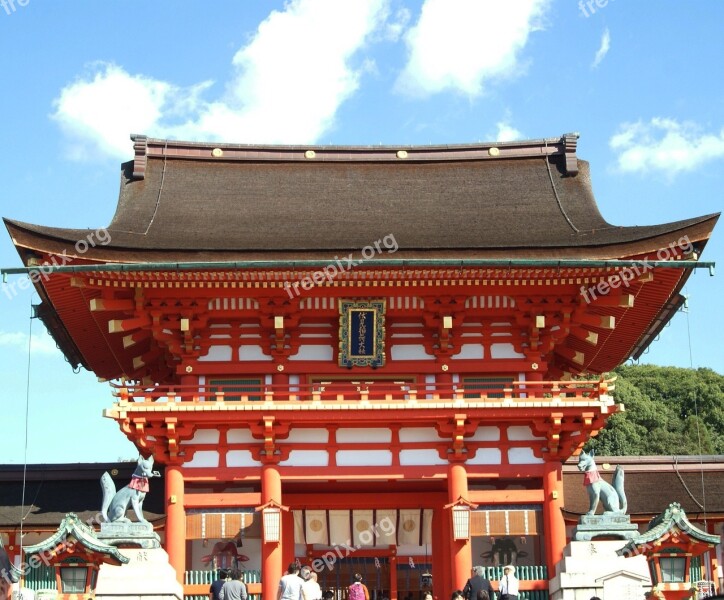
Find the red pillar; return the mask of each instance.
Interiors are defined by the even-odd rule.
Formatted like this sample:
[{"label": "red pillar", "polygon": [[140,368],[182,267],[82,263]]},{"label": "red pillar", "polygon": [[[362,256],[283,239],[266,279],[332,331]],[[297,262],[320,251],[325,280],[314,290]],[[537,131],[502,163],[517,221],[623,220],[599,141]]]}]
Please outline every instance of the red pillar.
[{"label": "red pillar", "polygon": [[453,378],[452,373],[446,372],[441,372],[436,375],[436,390],[440,395],[441,397],[448,398],[452,398]]},{"label": "red pillar", "polygon": [[[282,530],[283,534],[282,551],[282,567],[284,567],[295,560],[295,547],[293,531],[294,533],[294,520],[293,513],[290,511],[282,511]],[[300,559],[304,565],[305,557],[301,555]]]},{"label": "red pillar", "polygon": [[[283,556],[282,543],[262,543],[262,599],[272,599],[276,598],[279,581],[283,573]],[[261,495],[262,505],[272,501],[281,504],[282,500],[281,494],[282,490],[280,474],[275,465],[267,464],[262,467],[261,488]],[[294,534],[286,531],[282,526],[281,539],[284,540],[285,535]]]},{"label": "red pillar", "polygon": [[184,482],[183,475],[179,466],[167,466],[165,473],[166,479],[166,514],[165,543],[170,565],[175,569],[178,581],[183,585],[186,566],[186,518],[184,504]]},{"label": "red pillar", "polygon": [[451,587],[451,577],[450,562],[448,558],[450,554],[451,525],[449,517],[450,510],[444,510],[441,506],[434,509],[432,525],[432,559],[433,587],[434,595],[440,598],[447,598],[451,596],[452,592],[455,588]]},{"label": "red pillar", "polygon": [[561,511],[563,504],[562,473],[562,466],[560,462],[547,461],[545,465],[543,481],[544,493],[543,514],[545,531],[546,559],[549,578],[553,578],[555,574],[555,566],[563,558],[563,550],[566,544],[565,522]]},{"label": "red pillar", "polygon": [[288,391],[289,385],[289,377],[286,373],[280,372],[274,372],[272,375],[272,383],[275,400],[289,400],[289,395]]},{"label": "red pillar", "polygon": [[389,559],[390,585],[390,600],[397,600],[398,598],[397,562],[396,549],[393,547]]},{"label": "red pillar", "polygon": [[[442,533],[451,537],[450,550],[452,571],[450,581],[454,589],[462,589],[470,575],[472,567],[472,546],[470,540],[452,540],[452,532],[451,527]],[[448,482],[449,502],[454,502],[461,497],[467,500],[468,494],[467,476],[465,466],[461,463],[450,463],[448,469]]]}]

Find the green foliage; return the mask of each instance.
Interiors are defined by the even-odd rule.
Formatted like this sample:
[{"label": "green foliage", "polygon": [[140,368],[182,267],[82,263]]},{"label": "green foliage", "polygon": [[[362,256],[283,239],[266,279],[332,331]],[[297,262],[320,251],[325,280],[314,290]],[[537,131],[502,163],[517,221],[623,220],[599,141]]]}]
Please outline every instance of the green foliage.
[{"label": "green foliage", "polygon": [[709,369],[689,369],[648,365],[626,366],[618,367],[615,373],[618,377],[614,397],[617,403],[623,403],[626,410],[610,417],[605,427],[589,445],[600,455],[675,455],[724,454],[724,376]]}]

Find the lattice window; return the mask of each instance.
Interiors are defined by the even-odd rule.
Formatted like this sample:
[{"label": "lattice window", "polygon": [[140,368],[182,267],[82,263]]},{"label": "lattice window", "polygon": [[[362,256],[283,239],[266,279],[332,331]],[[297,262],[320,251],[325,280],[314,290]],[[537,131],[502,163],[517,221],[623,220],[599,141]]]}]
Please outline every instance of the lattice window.
[{"label": "lattice window", "polygon": [[218,391],[224,391],[224,401],[241,401],[243,397],[250,401],[260,401],[262,398],[262,380],[259,378],[239,379],[223,378],[209,379],[209,389],[214,394]]},{"label": "lattice window", "polygon": [[466,391],[464,398],[478,398],[481,394],[491,398],[504,398],[503,388],[511,387],[514,378],[509,377],[469,377],[463,378],[463,389]]}]

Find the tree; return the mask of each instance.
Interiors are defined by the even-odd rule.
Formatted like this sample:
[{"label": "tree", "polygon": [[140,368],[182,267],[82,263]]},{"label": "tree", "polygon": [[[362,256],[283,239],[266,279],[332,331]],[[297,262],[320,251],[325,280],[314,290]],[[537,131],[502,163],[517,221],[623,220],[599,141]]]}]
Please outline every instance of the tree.
[{"label": "tree", "polygon": [[613,395],[617,403],[624,405],[625,411],[614,414],[590,445],[600,455],[667,455],[724,454],[724,377],[710,369],[687,369],[649,365],[626,366],[618,367],[614,374],[618,377]]}]

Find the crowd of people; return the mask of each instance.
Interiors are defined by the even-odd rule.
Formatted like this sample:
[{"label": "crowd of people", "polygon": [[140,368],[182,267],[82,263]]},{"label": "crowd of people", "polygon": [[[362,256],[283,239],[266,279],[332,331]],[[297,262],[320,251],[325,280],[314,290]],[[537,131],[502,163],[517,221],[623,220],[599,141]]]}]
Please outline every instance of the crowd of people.
[{"label": "crowd of people", "polygon": [[[503,569],[503,575],[498,583],[497,599],[491,582],[486,578],[482,567],[474,567],[471,576],[466,583],[463,590],[457,590],[452,593],[451,600],[518,600],[519,582],[515,575],[515,565],[506,565]],[[301,566],[297,563],[291,563],[285,575],[281,577],[276,600],[334,600],[335,594],[332,590],[322,591],[316,574],[309,566]],[[242,572],[237,569],[226,570],[221,569],[217,580],[212,583],[209,594],[209,600],[247,600],[247,590],[242,578]],[[348,600],[370,600],[370,594],[361,574],[357,573],[348,589]],[[653,600],[663,599],[663,596],[655,589],[644,596]],[[434,600],[432,592],[426,592],[421,600]],[[594,596],[589,600],[602,600],[598,597]]]}]

